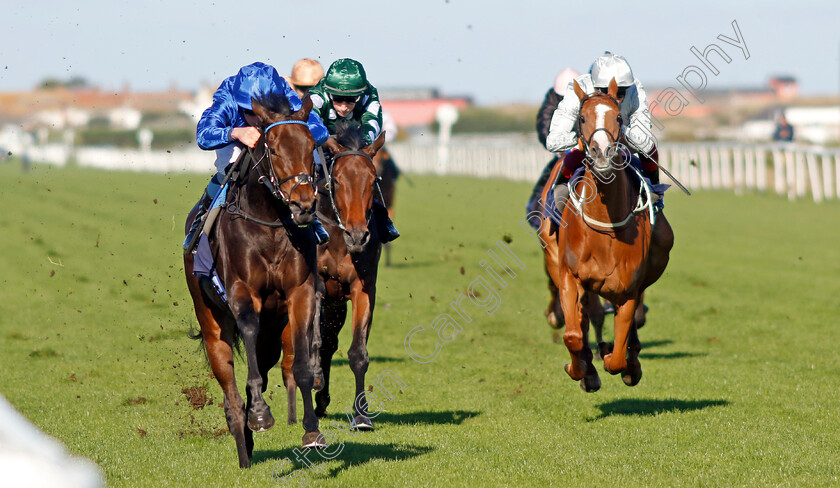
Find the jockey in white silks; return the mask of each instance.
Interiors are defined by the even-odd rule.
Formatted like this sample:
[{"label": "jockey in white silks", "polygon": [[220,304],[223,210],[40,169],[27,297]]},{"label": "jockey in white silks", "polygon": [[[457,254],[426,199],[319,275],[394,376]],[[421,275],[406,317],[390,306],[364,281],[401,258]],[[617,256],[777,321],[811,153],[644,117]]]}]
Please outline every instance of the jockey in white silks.
[{"label": "jockey in white silks", "polygon": [[[631,69],[624,57],[607,52],[596,59],[588,73],[574,79],[586,94],[592,94],[598,91],[605,93],[612,79],[616,81],[618,88],[617,100],[620,105],[621,118],[625,121],[623,136],[631,150],[638,152],[641,163],[643,175],[648,178],[655,184],[659,182],[658,154],[655,141],[651,129],[651,119],[644,90],[640,81],[634,77]],[[568,183],[573,173],[582,165],[586,154],[574,146],[578,144],[578,135],[575,131],[579,115],[581,101],[573,88],[574,82],[570,82],[552,118],[546,144],[548,150],[554,152],[567,151],[554,193],[556,208],[561,211],[569,195]]]}]

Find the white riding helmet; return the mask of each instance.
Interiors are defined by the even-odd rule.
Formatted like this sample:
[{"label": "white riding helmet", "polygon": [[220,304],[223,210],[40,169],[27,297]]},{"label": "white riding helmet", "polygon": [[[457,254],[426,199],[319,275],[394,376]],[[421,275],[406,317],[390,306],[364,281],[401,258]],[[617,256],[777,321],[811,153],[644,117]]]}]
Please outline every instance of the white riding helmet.
[{"label": "white riding helmet", "polygon": [[571,68],[567,68],[558,73],[554,81],[554,90],[557,94],[562,96],[571,82],[580,75],[577,71]]},{"label": "white riding helmet", "polygon": [[623,56],[613,54],[606,50],[603,56],[598,57],[590,68],[590,73],[594,88],[607,88],[611,80],[615,78],[618,87],[628,87],[634,83],[634,77],[631,68]]}]

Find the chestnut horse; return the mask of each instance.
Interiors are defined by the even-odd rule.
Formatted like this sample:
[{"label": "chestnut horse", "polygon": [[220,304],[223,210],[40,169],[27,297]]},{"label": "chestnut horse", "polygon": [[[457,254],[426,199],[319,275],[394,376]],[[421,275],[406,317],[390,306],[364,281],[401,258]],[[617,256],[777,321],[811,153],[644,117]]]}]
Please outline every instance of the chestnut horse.
[{"label": "chestnut horse", "polygon": [[581,149],[586,152],[584,177],[570,183],[571,195],[562,216],[567,226],[558,229],[559,257],[559,295],[566,325],[563,337],[571,356],[571,363],[565,366],[565,371],[574,380],[580,380],[584,391],[597,391],[600,387],[600,380],[592,362],[593,356],[587,339],[589,322],[587,309],[595,294],[611,301],[616,309],[614,327],[614,344],[611,352],[604,355],[604,369],[611,374],[622,373],[622,380],[629,386],[637,385],[643,373],[638,358],[641,348],[634,316],[641,301],[644,290],[662,275],[667,265],[674,238],[671,227],[662,213],[654,214],[649,186],[630,176],[632,169],[625,164],[630,153],[619,148],[622,124],[616,84],[613,79],[606,94],[586,95],[578,84],[574,83],[575,92],[581,101],[580,115],[577,125]]},{"label": "chestnut horse", "polygon": [[[297,227],[312,221],[317,195],[312,179],[314,141],[306,122],[313,104],[307,96],[300,111],[293,112],[284,97],[269,97],[252,103],[263,135],[252,152],[253,163],[245,158],[238,179],[232,179],[225,203],[212,228],[213,240],[210,245],[219,277],[228,298],[227,304],[220,301],[209,279],[193,277],[194,259],[192,254],[184,254],[185,274],[211,368],[224,393],[224,408],[229,430],[235,440],[240,468],[249,467],[254,444],[252,432],[262,432],[273,426],[274,419],[263,397],[268,382],[267,373],[281,355],[281,335],[286,335],[293,343],[295,355],[291,370],[303,396],[305,432],[302,443],[304,447],[324,447],[312,399],[313,384],[316,380],[314,359],[317,355],[316,282],[317,245],[312,229]],[[246,391],[247,403],[243,402],[235,382],[233,352],[240,339],[243,344],[248,370]],[[188,219],[187,229],[195,215],[194,210]]]}]

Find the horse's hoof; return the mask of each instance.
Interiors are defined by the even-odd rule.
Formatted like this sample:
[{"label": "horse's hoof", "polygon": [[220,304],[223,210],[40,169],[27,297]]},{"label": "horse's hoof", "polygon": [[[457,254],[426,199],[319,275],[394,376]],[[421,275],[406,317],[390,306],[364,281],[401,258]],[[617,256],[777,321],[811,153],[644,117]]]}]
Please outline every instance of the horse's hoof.
[{"label": "horse's hoof", "polygon": [[302,444],[303,449],[322,449],[328,446],[327,445],[323,437],[319,431],[313,431],[311,432],[306,432],[303,437]]},{"label": "horse's hoof", "polygon": [[357,415],[351,423],[351,428],[360,431],[373,431],[374,427],[371,420],[367,417],[362,415]]},{"label": "horse's hoof", "polygon": [[[573,380],[578,381],[583,379],[584,375],[582,372],[578,374],[574,374],[571,370],[571,364],[566,363],[564,367],[565,372],[570,376]],[[585,372],[585,367],[581,369]]]},{"label": "horse's hoof", "polygon": [[612,375],[615,375],[620,373],[625,369],[623,368],[615,370],[611,369],[610,364],[612,356],[612,354],[611,353],[604,356],[604,367],[605,371]]},{"label": "horse's hoof", "polygon": [[599,377],[596,373],[595,375],[588,375],[583,378],[580,383],[580,386],[582,390],[588,393],[595,392],[599,390],[601,386],[601,382]]},{"label": "horse's hoof", "polygon": [[613,348],[613,344],[601,341],[598,345],[598,352],[599,358],[603,360],[607,355],[609,355]]},{"label": "horse's hoof", "polygon": [[323,373],[316,373],[313,378],[313,382],[312,391],[318,392],[323,390],[325,383]]},{"label": "horse's hoof", "polygon": [[634,363],[629,364],[622,374],[622,379],[624,383],[628,386],[636,386],[640,381],[642,377],[642,369],[640,363],[636,362],[638,363],[632,364]]},{"label": "horse's hoof", "polygon": [[558,329],[556,316],[553,311],[550,311],[546,312],[546,319],[550,327],[556,329]]},{"label": "horse's hoof", "polygon": [[264,413],[256,414],[249,411],[247,425],[250,430],[254,432],[264,432],[270,429],[274,425],[275,421],[269,409],[267,407]]}]

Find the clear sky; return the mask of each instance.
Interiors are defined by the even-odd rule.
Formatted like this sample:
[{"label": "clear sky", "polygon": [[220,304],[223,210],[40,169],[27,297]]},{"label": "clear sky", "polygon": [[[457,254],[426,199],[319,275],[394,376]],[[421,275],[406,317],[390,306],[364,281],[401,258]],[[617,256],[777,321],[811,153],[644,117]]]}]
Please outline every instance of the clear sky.
[{"label": "clear sky", "polygon": [[[241,66],[259,60],[275,65],[285,75],[299,57],[313,57],[326,66],[339,57],[354,57],[365,65],[370,81],[378,87],[437,87],[446,95],[469,95],[482,104],[516,102],[539,103],[559,70],[569,66],[583,72],[605,49],[624,55],[644,84],[679,87],[675,78],[689,65],[701,65],[689,48],[703,49],[712,42],[722,47],[733,60],[728,64],[710,55],[721,74],[714,76],[707,69],[708,87],[763,86],[771,74],[795,75],[804,94],[836,94],[840,86],[840,2],[835,0],[763,1],[713,0],[700,2],[642,1],[563,2],[555,0],[414,0],[234,1],[158,0],[129,2],[92,0],[59,1],[33,0],[4,0],[0,20],[0,91],[28,90],[47,77],[66,79],[77,75],[104,89],[118,90],[127,85],[137,91],[165,89],[174,84],[181,89],[195,89],[203,84],[217,86],[224,77],[234,74]],[[736,20],[750,55],[748,60],[738,48],[717,39],[720,34],[736,39],[731,21]]]}]

